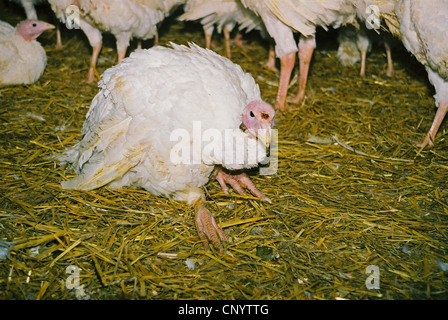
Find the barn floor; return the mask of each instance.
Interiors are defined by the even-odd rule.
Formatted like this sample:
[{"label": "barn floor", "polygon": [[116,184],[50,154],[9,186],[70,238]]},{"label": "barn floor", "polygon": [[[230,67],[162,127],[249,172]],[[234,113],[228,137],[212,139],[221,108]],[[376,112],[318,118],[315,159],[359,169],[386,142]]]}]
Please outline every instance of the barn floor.
[{"label": "barn floor", "polygon": [[[431,150],[419,150],[413,143],[423,138],[435,114],[433,88],[427,81],[425,70],[399,45],[393,49],[395,76],[390,79],[385,76],[386,62],[384,50],[376,45],[368,57],[366,78],[358,76],[358,66],[343,67],[337,63],[335,33],[319,33],[318,45],[311,68],[306,103],[290,112],[277,114],[279,156],[277,173],[272,175],[253,175],[253,181],[274,203],[263,203],[249,196],[224,195],[215,180],[206,185],[208,206],[231,239],[226,245],[226,254],[204,250],[194,226],[194,210],[181,203],[157,197],[140,190],[114,190],[103,188],[89,192],[61,190],[60,182],[73,174],[50,157],[77,142],[88,107],[97,90],[96,85],[85,84],[91,50],[82,32],[63,28],[63,50],[55,50],[55,32],[47,32],[40,39],[48,53],[48,66],[42,78],[34,85],[0,88],[0,253],[0,299],[248,299],[271,300],[306,299],[448,299],[448,141],[444,122]],[[262,68],[267,56],[267,45],[254,32],[244,37],[251,48],[232,47],[233,60],[254,76],[266,101],[274,103],[279,75]],[[193,23],[183,24],[171,19],[164,23],[160,36],[160,44],[193,42],[204,45],[201,27]],[[116,62],[114,39],[106,36],[98,67],[99,74]],[[15,24],[25,16],[20,7],[3,3],[0,19]],[[37,13],[42,20],[54,21],[48,7],[40,6]],[[216,52],[224,54],[222,37],[215,34]],[[376,283],[365,269],[374,265],[380,277]],[[74,288],[76,277],[77,271],[80,286]],[[298,89],[293,81],[291,95]]]}]

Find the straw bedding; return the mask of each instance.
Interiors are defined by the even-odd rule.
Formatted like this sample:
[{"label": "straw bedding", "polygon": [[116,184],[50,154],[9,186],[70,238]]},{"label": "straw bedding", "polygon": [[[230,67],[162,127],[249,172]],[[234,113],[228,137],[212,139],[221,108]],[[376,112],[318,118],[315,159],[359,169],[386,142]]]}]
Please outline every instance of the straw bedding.
[{"label": "straw bedding", "polygon": [[[420,150],[412,144],[424,136],[434,117],[433,88],[428,84],[424,69],[399,45],[394,51],[396,73],[391,80],[385,76],[386,60],[382,49],[376,46],[368,58],[366,78],[358,77],[358,66],[342,67],[336,61],[336,37],[334,33],[319,33],[318,47],[311,67],[307,103],[275,117],[279,134],[278,172],[273,175],[252,175],[253,182],[274,202],[268,205],[250,196],[225,195],[214,180],[205,187],[208,206],[231,240],[226,246],[226,254],[204,250],[194,225],[194,210],[182,203],[161,198],[140,190],[102,188],[88,192],[61,190],[60,181],[74,175],[64,167],[60,167],[51,157],[77,142],[88,107],[98,88],[85,82],[91,48],[81,31],[62,30],[64,49],[55,50],[55,33],[46,33],[40,39],[48,53],[48,66],[42,78],[35,85],[0,88],[0,285],[0,299],[446,299],[448,295],[448,253],[447,249],[448,205],[447,196],[448,144],[445,124],[441,126],[434,149]],[[263,68],[268,46],[254,32],[245,37],[250,48],[233,47],[233,60],[254,76],[266,101],[273,103],[276,95],[278,75]],[[204,46],[202,29],[193,23],[180,23],[171,18],[163,24],[160,39],[162,45],[171,41],[183,44],[192,41]],[[98,67],[99,74],[116,62],[113,38],[107,36]],[[14,24],[24,16],[20,8],[4,4],[0,18]],[[380,273],[379,289],[368,289],[366,267],[376,265]],[[70,288],[65,281],[72,275],[70,265],[79,271],[79,288]],[[41,19],[51,21],[52,15],[44,5],[38,12]],[[216,51],[224,55],[223,38],[215,35]],[[297,90],[293,80],[291,90]]]}]

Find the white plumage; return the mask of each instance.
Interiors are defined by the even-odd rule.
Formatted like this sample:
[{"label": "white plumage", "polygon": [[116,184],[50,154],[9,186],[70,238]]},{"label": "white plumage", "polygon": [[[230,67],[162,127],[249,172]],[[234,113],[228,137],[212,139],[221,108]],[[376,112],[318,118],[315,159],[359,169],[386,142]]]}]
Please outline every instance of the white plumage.
[{"label": "white plumage", "polygon": [[430,2],[423,0],[399,0],[395,7],[395,12],[399,27],[396,29],[390,28],[401,38],[404,45],[426,68],[430,82],[434,85],[436,93],[434,97],[438,109],[432,125],[430,129],[422,142],[419,146],[433,145],[436,134],[448,110],[448,39],[447,35],[448,25],[448,0],[434,0]]},{"label": "white plumage", "polygon": [[206,41],[206,48],[210,48],[212,35],[215,29],[219,33],[224,32],[225,39],[226,53],[227,57],[231,59],[230,42],[229,34],[236,26],[241,31],[249,32],[253,30],[257,30],[261,33],[262,37],[266,38],[267,32],[261,19],[253,12],[243,6],[239,0],[187,0],[184,7],[185,13],[178,18],[181,21],[189,21],[200,20],[204,30]]},{"label": "white plumage", "polygon": [[[229,60],[218,55],[212,51],[192,45],[188,47],[171,44],[173,49],[159,46],[148,50],[136,50],[120,64],[105,71],[99,84],[100,91],[93,100],[82,130],[83,139],[59,159],[71,163],[78,176],[62,183],[63,188],[88,190],[107,185],[112,188],[128,187],[143,188],[156,195],[162,195],[194,204],[204,199],[201,187],[207,183],[216,164],[232,170],[258,166],[258,162],[266,157],[265,146],[253,137],[239,129],[245,109],[249,102],[261,100],[259,88],[251,76]],[[175,163],[172,151],[180,144],[187,149],[198,143],[194,133],[195,121],[199,121],[202,135],[208,129],[218,130],[225,138],[225,129],[235,129],[238,136],[254,142],[250,148],[243,150],[244,162],[238,163],[225,159],[226,153],[235,151],[226,149],[225,152],[205,153],[204,149],[215,145],[221,151],[223,145],[214,139],[209,143],[203,143],[199,149],[191,148],[191,159],[200,159],[200,163]],[[188,133],[188,139],[182,140],[171,135],[180,129]]]},{"label": "white plumage", "polygon": [[171,11],[176,6],[181,4],[185,0],[79,0],[75,1],[71,0],[48,0],[57,17],[58,17],[64,24],[73,12],[68,7],[74,5],[79,8],[79,27],[86,35],[93,49],[91,64],[88,76],[88,82],[93,82],[95,78],[94,74],[94,70],[102,44],[102,37],[101,32],[110,32],[115,36],[119,63],[124,58],[131,39],[136,38],[142,40],[154,38],[157,34],[157,24],[161,22]]},{"label": "white plumage", "polygon": [[[289,80],[295,58],[294,53],[297,49],[292,34],[293,30],[302,33],[298,48],[300,64],[299,89],[297,96],[290,101],[298,103],[304,100],[307,75],[310,61],[315,45],[314,34],[317,26],[325,27],[330,26],[336,27],[350,23],[356,24],[356,19],[363,21],[369,20],[373,14],[372,5],[375,9],[380,19],[385,21],[391,32],[400,38],[405,46],[426,68],[430,82],[434,85],[436,92],[435,98],[438,109],[432,125],[429,131],[420,146],[432,145],[438,129],[448,110],[448,43],[446,33],[448,26],[448,0],[436,0],[429,2],[425,0],[334,0],[330,1],[322,0],[241,0],[245,5],[259,14],[263,20],[269,33],[276,42],[276,53],[281,58],[282,66],[276,102],[276,107],[281,110],[287,110],[286,98]],[[391,62],[389,56],[389,67]]]},{"label": "white plumage", "polygon": [[[295,61],[295,52],[298,51],[299,61],[299,86],[297,94],[290,102],[298,104],[304,102],[306,85],[310,62],[316,45],[315,36],[316,28],[320,26],[326,29],[330,27],[336,28],[348,24],[358,25],[357,18],[365,20],[370,16],[368,8],[373,4],[377,9],[382,19],[393,9],[396,0],[241,0],[246,6],[259,14],[263,20],[269,33],[274,39],[276,43],[276,54],[281,60],[281,68],[278,92],[275,107],[280,110],[289,110],[286,99],[290,77]],[[301,36],[297,47],[292,33],[299,32]]]},{"label": "white plumage", "polygon": [[14,28],[6,22],[0,21],[0,86],[22,84],[30,84],[36,82],[42,75],[45,69],[47,62],[47,58],[46,53],[40,43],[35,40],[43,31],[55,27],[42,21],[27,20]]},{"label": "white plumage", "polygon": [[[24,9],[27,19],[28,20],[38,20],[37,13],[34,5],[38,5],[42,3],[48,3],[48,1],[46,0],[9,0],[20,4],[21,4]],[[59,24],[56,24],[56,33],[57,41],[56,45],[57,49],[62,47],[62,42],[61,35],[59,27]]]},{"label": "white plumage", "polygon": [[[356,12],[350,0],[241,0],[244,5],[261,16],[268,32],[275,41],[276,45],[275,50],[276,54],[281,60],[281,65],[279,85],[275,106],[278,110],[288,110],[289,107],[286,101],[288,85],[295,60],[295,52],[299,52],[300,69],[299,84],[299,89],[296,97],[290,101],[296,103],[300,103],[304,100],[306,84],[309,66],[313,51],[316,45],[315,38],[315,33],[318,26],[325,28],[332,27],[336,28],[344,24],[355,22]],[[293,31],[301,33],[301,37],[298,46],[295,41]]]}]

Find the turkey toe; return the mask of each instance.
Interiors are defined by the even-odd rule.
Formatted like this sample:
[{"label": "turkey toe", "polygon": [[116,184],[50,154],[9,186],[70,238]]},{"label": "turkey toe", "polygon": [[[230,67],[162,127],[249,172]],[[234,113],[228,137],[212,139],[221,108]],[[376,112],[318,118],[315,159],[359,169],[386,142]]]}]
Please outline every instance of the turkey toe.
[{"label": "turkey toe", "polygon": [[208,250],[210,242],[217,250],[221,252],[225,251],[221,241],[227,241],[228,239],[226,235],[217,224],[213,216],[207,208],[201,203],[198,207],[196,214],[196,223],[198,234],[200,238],[204,244],[205,249]]}]

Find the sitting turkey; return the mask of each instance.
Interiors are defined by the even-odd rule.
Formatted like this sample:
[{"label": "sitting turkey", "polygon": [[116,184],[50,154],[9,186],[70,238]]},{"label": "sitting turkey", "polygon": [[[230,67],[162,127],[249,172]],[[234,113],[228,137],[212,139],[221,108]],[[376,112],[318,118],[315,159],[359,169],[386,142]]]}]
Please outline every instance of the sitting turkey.
[{"label": "sitting turkey", "polygon": [[[22,6],[25,12],[28,21],[29,20],[38,20],[37,11],[36,13],[35,5],[37,5],[48,2],[47,0],[9,0],[19,4]],[[56,46],[57,48],[61,48],[62,46],[61,33],[60,34],[59,24],[56,24],[56,32],[57,42]]]},{"label": "sitting turkey", "polygon": [[43,21],[27,20],[22,22],[15,28],[7,23],[0,21],[0,86],[23,84],[30,84],[36,82],[42,75],[45,69],[47,62],[46,53],[41,44],[35,40],[42,32],[55,27]]},{"label": "sitting turkey", "polygon": [[[188,47],[171,44],[173,48],[157,47],[145,50],[138,49],[120,64],[104,72],[99,83],[100,91],[93,100],[82,130],[83,139],[58,159],[63,163],[70,163],[78,176],[62,183],[62,188],[88,190],[107,185],[112,188],[131,187],[140,187],[156,195],[161,195],[186,202],[196,207],[196,224],[199,235],[207,249],[209,241],[219,250],[224,251],[221,241],[226,239],[224,232],[218,227],[213,217],[204,204],[205,197],[201,188],[213,177],[217,179],[226,193],[228,182],[240,193],[246,188],[263,200],[269,201],[252,183],[245,174],[233,175],[226,173],[225,169],[234,170],[255,167],[266,157],[266,147],[269,143],[274,114],[273,108],[261,100],[259,88],[252,77],[231,61],[211,51],[192,44]],[[234,138],[247,142],[243,150],[223,146],[238,146],[233,143]],[[239,157],[243,161],[235,161],[234,152]],[[234,136],[227,134],[230,128]]]}]

